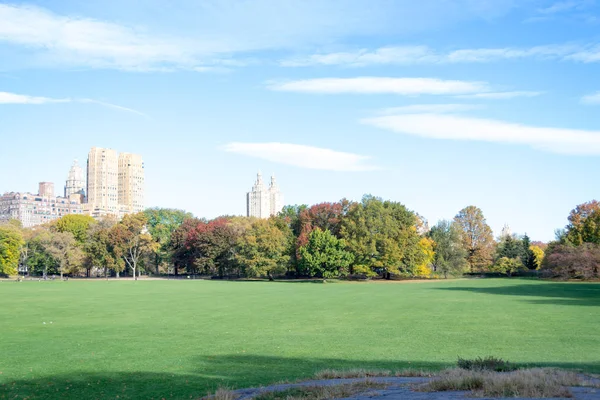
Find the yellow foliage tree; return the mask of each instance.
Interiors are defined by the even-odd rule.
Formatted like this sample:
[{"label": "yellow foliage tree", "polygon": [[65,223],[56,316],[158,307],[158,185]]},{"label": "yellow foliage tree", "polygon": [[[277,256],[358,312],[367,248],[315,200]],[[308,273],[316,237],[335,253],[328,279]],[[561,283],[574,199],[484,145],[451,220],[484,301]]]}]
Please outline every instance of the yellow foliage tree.
[{"label": "yellow foliage tree", "polygon": [[544,251],[538,246],[536,245],[532,245],[528,248],[533,252],[534,258],[535,269],[538,270],[540,269],[545,255]]},{"label": "yellow foliage tree", "polygon": [[423,255],[423,261],[419,264],[415,270],[415,276],[422,278],[427,278],[431,277],[431,265],[434,259],[435,254],[434,250],[434,241],[430,238],[424,237],[419,240],[419,248]]}]

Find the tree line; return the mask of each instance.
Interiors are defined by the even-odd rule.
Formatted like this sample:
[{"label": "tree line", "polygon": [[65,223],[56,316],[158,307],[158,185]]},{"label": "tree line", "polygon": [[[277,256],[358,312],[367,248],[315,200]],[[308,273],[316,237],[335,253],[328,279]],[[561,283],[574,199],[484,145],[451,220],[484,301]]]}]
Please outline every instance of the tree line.
[{"label": "tree line", "polygon": [[495,239],[482,211],[474,206],[465,207],[451,220],[443,220],[430,227],[420,215],[400,203],[367,195],[359,202],[344,200],[313,205],[287,206],[276,216],[266,219],[231,216],[224,216],[211,220],[202,219],[182,210],[155,208],[117,220],[109,217],[99,220],[84,215],[68,215],[45,225],[23,230],[16,220],[0,225],[0,275],[16,275],[18,270],[42,277],[51,275],[68,276],[138,277],[142,274],[204,275],[219,278],[255,278],[302,277],[364,279],[369,278],[397,279],[414,278],[446,278],[467,273],[495,273],[509,276],[538,270],[550,276],[591,278],[598,277],[600,258],[600,203],[592,202],[579,206],[570,214],[568,227],[558,233],[557,240],[548,245],[531,241],[528,236],[504,235]]}]

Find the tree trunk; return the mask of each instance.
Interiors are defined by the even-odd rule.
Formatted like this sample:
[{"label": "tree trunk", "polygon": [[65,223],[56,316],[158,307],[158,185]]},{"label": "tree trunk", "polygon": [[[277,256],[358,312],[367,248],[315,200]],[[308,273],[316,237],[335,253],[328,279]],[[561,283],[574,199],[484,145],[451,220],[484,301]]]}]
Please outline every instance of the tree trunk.
[{"label": "tree trunk", "polygon": [[63,278],[63,268],[61,264],[60,269],[60,277],[62,281]]},{"label": "tree trunk", "polygon": [[133,270],[133,274],[134,280],[137,280],[136,270],[137,266],[136,267],[136,263],[134,260],[132,268]]}]

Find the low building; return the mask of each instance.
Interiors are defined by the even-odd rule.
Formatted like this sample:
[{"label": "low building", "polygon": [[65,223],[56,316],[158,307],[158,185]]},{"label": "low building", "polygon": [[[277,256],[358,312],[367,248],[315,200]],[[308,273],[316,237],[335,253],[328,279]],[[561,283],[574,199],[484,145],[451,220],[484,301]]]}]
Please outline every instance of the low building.
[{"label": "low building", "polygon": [[53,184],[46,182],[41,182],[38,194],[34,194],[25,192],[14,192],[4,193],[0,198],[0,222],[5,222],[12,219],[20,221],[25,228],[43,224],[70,214],[82,214],[83,211],[79,196],[73,195],[68,198],[53,195]]}]

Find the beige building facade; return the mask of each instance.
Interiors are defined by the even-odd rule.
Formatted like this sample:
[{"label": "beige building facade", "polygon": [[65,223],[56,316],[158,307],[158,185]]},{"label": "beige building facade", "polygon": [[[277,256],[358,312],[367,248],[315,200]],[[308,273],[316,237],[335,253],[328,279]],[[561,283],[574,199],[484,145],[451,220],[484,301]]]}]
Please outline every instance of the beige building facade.
[{"label": "beige building facade", "polygon": [[264,185],[261,173],[258,172],[256,181],[251,191],[246,194],[247,210],[247,217],[266,218],[276,215],[283,209],[283,198],[274,176],[271,177],[271,183],[268,188]]},{"label": "beige building facade", "polygon": [[118,159],[118,203],[121,209],[126,213],[136,213],[145,210],[144,193],[145,180],[143,159],[141,155],[129,153],[120,153]]},{"label": "beige building facade", "polygon": [[118,215],[118,156],[116,150],[92,147],[88,155],[87,170],[87,203],[85,207],[86,213],[96,217],[104,215]]}]

